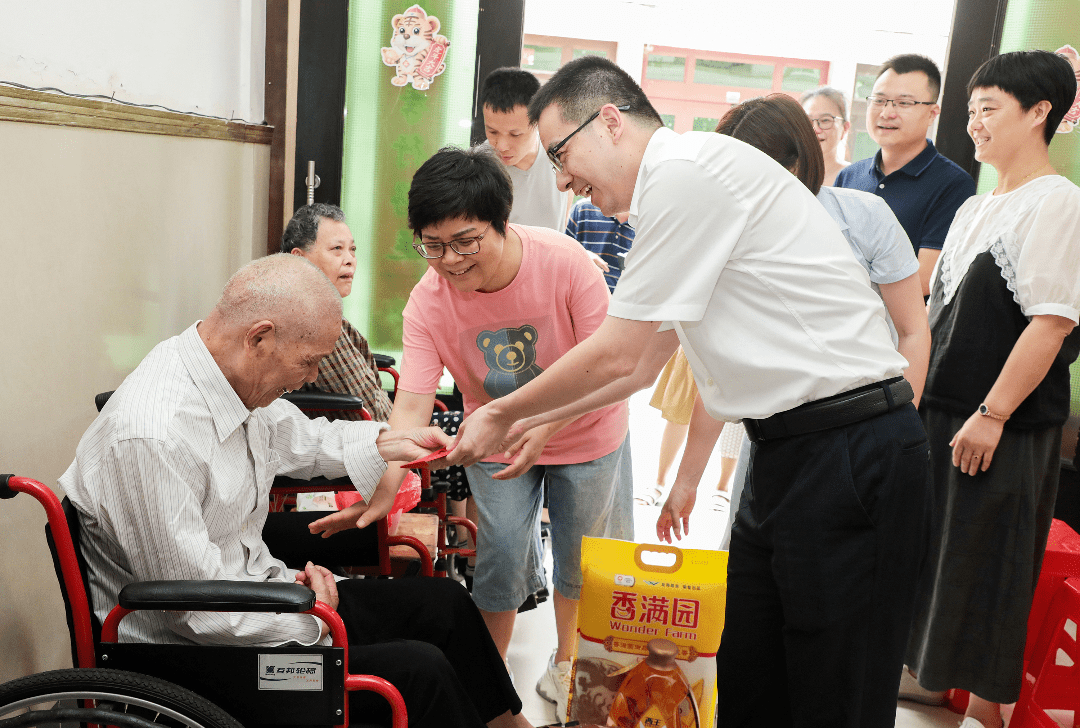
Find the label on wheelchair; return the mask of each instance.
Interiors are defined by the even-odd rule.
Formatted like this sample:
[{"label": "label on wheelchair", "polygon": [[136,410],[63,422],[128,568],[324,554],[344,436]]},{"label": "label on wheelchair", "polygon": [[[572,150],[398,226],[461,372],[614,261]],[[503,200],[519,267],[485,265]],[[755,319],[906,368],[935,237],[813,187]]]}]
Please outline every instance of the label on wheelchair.
[{"label": "label on wheelchair", "polygon": [[259,654],[259,690],[318,691],[323,690],[323,656],[318,654]]}]

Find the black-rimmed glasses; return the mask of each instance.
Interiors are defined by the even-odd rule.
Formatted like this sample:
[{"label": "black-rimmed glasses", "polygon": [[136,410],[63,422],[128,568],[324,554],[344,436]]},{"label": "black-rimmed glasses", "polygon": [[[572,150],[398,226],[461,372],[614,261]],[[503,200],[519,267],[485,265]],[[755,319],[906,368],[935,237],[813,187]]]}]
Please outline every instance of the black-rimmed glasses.
[{"label": "black-rimmed glasses", "polygon": [[[586,121],[555,145],[547,150],[547,156],[554,169],[557,173],[563,171],[563,166],[561,161],[557,155],[560,151],[572,137],[583,129],[600,115],[602,108],[589,117]],[[616,106],[619,111],[628,111],[631,107],[630,105]]]},{"label": "black-rimmed glasses", "polygon": [[843,122],[845,120],[841,117],[826,114],[816,118],[811,117],[810,120],[816,127],[824,131],[831,130],[837,121]]},{"label": "black-rimmed glasses", "polygon": [[882,109],[890,103],[896,108],[900,110],[909,110],[918,105],[935,105],[937,102],[931,102],[917,101],[910,99],[891,99],[879,96],[867,96],[866,100],[872,107]]},{"label": "black-rimmed glasses", "polygon": [[480,243],[490,228],[490,223],[482,234],[472,237],[455,239],[445,243],[437,242],[426,242],[414,243],[412,247],[423,257],[427,259],[438,259],[443,257],[446,247],[450,247],[456,254],[464,256],[480,253]]}]

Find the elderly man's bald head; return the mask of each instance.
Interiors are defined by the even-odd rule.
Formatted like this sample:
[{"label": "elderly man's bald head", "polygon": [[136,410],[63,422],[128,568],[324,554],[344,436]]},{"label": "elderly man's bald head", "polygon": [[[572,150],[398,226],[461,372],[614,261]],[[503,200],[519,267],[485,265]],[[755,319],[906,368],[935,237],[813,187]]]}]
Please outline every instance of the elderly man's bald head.
[{"label": "elderly man's bald head", "polygon": [[256,260],[244,266],[230,278],[214,311],[227,326],[245,330],[253,324],[267,319],[274,322],[279,335],[304,339],[314,335],[329,323],[339,328],[342,314],[342,301],[337,290],[321,271],[302,257],[278,253]]},{"label": "elderly man's bald head", "polygon": [[268,406],[282,394],[317,380],[319,362],[333,350],[341,331],[342,303],[338,291],[321,271],[301,256],[276,254],[255,261],[243,267],[229,280],[218,303],[198,328],[200,337],[238,396],[249,409]]}]

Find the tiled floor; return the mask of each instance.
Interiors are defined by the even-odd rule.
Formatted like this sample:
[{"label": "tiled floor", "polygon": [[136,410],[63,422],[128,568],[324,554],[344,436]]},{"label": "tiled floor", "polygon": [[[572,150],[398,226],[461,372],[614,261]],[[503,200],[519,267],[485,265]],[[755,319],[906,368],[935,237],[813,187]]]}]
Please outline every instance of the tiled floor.
[{"label": "tiled floor", "polygon": [[[508,657],[523,704],[526,717],[536,726],[550,724],[555,720],[554,706],[539,697],[534,688],[555,645],[554,615],[550,599],[535,609],[519,615]],[[639,485],[655,482],[659,442],[663,427],[658,411],[648,406],[649,391],[636,394],[631,400],[631,445],[634,467],[634,481]],[[679,545],[695,548],[716,548],[722,528],[726,525],[726,515],[707,510],[707,500],[699,496],[698,505],[691,518],[690,533]],[[898,704],[896,728],[951,728],[958,725],[961,717],[943,708],[934,708],[903,702]],[[635,511],[635,530],[638,542],[656,543],[655,524],[659,507],[636,506]],[[718,457],[714,457],[702,480],[701,494],[718,480]],[[667,480],[673,479],[678,460]]]}]

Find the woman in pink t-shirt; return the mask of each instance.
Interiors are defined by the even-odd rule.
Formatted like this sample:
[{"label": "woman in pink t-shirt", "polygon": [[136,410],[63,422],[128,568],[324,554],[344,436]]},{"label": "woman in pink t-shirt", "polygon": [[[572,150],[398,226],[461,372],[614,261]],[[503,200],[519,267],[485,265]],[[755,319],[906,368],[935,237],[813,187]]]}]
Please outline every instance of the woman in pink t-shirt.
[{"label": "woman in pink t-shirt", "polygon": [[[463,395],[466,414],[532,380],[572,347],[592,334],[606,316],[609,294],[602,275],[576,241],[552,230],[507,224],[513,198],[511,184],[500,162],[484,150],[442,149],[415,173],[409,195],[409,224],[416,237],[414,247],[430,267],[413,290],[405,310],[402,371],[390,424],[396,429],[429,422],[440,376],[448,368]],[[583,535],[633,539],[632,490],[625,401],[579,417],[530,430],[504,453],[466,469],[478,510],[478,543],[473,595],[504,658],[519,605],[545,584],[539,528],[544,482],[548,490],[552,534],[554,601],[559,644],[536,690],[564,710],[581,580],[580,541]],[[402,471],[392,464],[380,484],[391,498],[401,480]],[[328,530],[337,530],[332,516],[325,519]],[[336,522],[357,517],[347,510]]]}]

